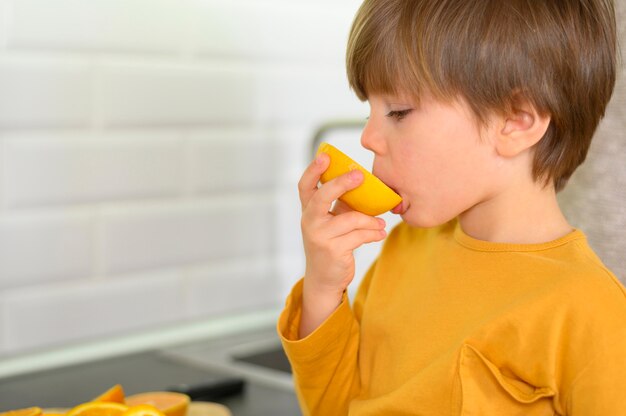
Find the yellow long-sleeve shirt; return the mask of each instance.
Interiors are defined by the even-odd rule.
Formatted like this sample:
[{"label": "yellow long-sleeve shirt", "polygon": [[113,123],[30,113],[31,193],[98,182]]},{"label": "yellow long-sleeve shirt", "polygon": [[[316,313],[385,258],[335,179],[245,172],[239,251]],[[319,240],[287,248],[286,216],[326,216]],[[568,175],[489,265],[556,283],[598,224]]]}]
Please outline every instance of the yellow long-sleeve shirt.
[{"label": "yellow long-sleeve shirt", "polygon": [[611,416],[626,415],[626,290],[590,249],[583,233],[577,229],[563,238],[544,244],[508,244],[479,241],[465,234],[456,220],[439,227],[421,230],[401,223],[390,233],[377,260],[362,281],[352,307],[345,296],[340,306],[318,329],[304,339],[297,339],[301,310],[302,280],[295,285],[278,322],[278,331],[292,366],[299,401],[305,415],[411,415],[538,416],[566,415]]}]

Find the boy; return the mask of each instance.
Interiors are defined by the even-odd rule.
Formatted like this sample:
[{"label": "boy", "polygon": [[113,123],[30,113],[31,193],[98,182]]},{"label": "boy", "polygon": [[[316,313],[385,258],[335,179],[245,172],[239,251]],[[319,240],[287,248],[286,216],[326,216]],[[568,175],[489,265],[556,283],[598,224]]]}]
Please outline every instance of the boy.
[{"label": "boy", "polygon": [[626,415],[626,291],[588,246],[584,233],[571,227],[558,207],[556,195],[585,157],[591,139],[612,94],[616,69],[616,37],[614,9],[609,0],[365,0],[355,18],[348,43],[347,66],[349,83],[360,99],[369,101],[371,112],[360,142],[375,154],[373,172],[404,198],[393,211],[404,219],[388,236],[381,253],[364,278],[351,308],[345,292],[354,275],[353,250],[363,244],[385,238],[384,221],[348,209],[340,203],[329,213],[331,203],[363,179],[354,171],[318,187],[319,176],[329,165],[328,155],[321,155],[306,169],[299,183],[306,268],[304,278],[294,286],[277,326],[293,369],[297,392],[304,415]]}]

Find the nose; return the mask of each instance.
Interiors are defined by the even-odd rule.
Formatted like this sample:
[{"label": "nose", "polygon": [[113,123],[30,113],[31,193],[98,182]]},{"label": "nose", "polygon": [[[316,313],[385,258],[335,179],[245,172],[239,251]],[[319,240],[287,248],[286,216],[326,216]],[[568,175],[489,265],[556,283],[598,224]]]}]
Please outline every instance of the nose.
[{"label": "nose", "polygon": [[361,145],[365,148],[379,155],[383,152],[383,141],[381,136],[380,129],[376,126],[376,122],[370,117],[367,122],[362,132],[361,137]]}]

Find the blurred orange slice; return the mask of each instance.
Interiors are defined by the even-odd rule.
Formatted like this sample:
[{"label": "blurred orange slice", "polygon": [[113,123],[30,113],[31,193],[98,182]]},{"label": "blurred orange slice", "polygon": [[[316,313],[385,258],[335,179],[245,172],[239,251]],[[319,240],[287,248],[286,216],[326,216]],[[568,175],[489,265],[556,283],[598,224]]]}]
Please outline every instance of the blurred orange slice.
[{"label": "blurred orange slice", "polygon": [[330,157],[330,164],[328,168],[321,176],[320,181],[324,183],[353,170],[358,170],[363,173],[364,179],[360,186],[343,194],[339,199],[355,210],[372,216],[376,216],[384,213],[392,209],[402,201],[401,197],[378,178],[372,174],[335,147],[327,143],[321,143],[316,154],[327,153]]},{"label": "blurred orange slice", "polygon": [[135,406],[145,404],[153,406],[162,412],[167,416],[186,416],[190,401],[189,396],[181,393],[169,392],[147,392],[128,396],[125,401],[128,406]]},{"label": "blurred orange slice", "polygon": [[129,407],[121,403],[109,402],[96,402],[94,401],[81,404],[73,408],[66,413],[66,416],[121,416]]},{"label": "blurred orange slice", "polygon": [[122,416],[165,416],[165,414],[155,407],[151,405],[147,404],[140,405],[132,406],[125,412],[124,412]]},{"label": "blurred orange slice", "polygon": [[28,408],[13,410],[6,412],[0,413],[0,416],[37,416],[42,414],[42,409],[38,407],[32,407]]},{"label": "blurred orange slice", "polygon": [[125,396],[123,388],[120,384],[116,384],[108,390],[96,398],[91,401],[100,402],[112,402],[124,404],[125,402]]}]

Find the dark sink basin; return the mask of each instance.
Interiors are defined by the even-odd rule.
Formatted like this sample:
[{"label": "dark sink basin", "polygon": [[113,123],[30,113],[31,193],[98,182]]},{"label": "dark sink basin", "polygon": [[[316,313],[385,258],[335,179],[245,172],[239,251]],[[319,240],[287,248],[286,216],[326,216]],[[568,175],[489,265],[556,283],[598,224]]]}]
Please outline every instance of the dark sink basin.
[{"label": "dark sink basin", "polygon": [[291,367],[282,347],[278,346],[246,354],[233,354],[233,360],[247,363],[274,370],[280,371],[291,374]]},{"label": "dark sink basin", "polygon": [[[115,384],[121,384],[127,395],[149,391],[161,391],[176,385],[195,385],[209,383],[232,377],[231,373],[211,369],[174,359],[158,351],[147,351],[141,353],[126,355],[85,363],[0,379],[0,412],[15,409],[36,406],[47,408],[70,407],[92,399]],[[257,383],[247,378],[243,392],[215,400],[229,407],[234,416],[259,415],[298,415],[299,411],[296,397],[292,392]]]}]

